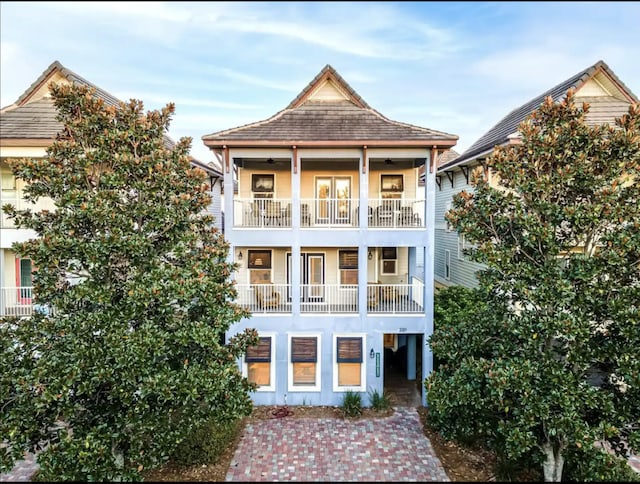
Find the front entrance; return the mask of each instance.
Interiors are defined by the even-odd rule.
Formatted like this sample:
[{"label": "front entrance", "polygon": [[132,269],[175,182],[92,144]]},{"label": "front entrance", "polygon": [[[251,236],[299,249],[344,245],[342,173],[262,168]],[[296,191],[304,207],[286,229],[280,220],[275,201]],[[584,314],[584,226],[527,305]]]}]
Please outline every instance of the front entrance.
[{"label": "front entrance", "polygon": [[[300,256],[300,276],[299,280],[300,288],[301,302],[324,302],[324,261],[325,255],[321,253],[312,253],[302,252]],[[295,284],[291,272],[292,267],[291,260],[291,253],[287,253],[287,283],[291,288],[291,284]],[[291,295],[289,291],[288,297],[288,301],[291,301]]]},{"label": "front entrance", "polygon": [[384,391],[393,406],[401,406],[416,407],[422,405],[422,393],[423,389],[422,374],[422,334],[394,334],[384,334]]}]

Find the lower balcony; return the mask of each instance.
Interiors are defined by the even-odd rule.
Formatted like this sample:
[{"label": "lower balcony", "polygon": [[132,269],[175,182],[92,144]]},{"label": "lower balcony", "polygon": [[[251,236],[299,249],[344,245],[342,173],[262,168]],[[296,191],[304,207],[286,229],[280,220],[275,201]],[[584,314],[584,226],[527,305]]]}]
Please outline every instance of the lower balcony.
[{"label": "lower balcony", "polygon": [[0,316],[18,316],[16,317],[30,316],[33,312],[33,287],[3,287],[0,291]]}]

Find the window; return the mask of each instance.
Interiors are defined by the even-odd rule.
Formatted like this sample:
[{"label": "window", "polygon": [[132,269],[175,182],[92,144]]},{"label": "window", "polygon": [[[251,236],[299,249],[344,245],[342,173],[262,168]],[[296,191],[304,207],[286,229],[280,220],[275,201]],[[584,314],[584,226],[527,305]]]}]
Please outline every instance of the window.
[{"label": "window", "polygon": [[254,195],[254,198],[273,198],[274,188],[274,174],[252,174],[252,191]]},{"label": "window", "polygon": [[334,353],[336,358],[334,368],[334,391],[366,391],[365,372],[365,367],[363,359],[365,339],[363,335],[336,335],[334,338]]},{"label": "window", "polygon": [[464,260],[465,239],[465,238],[464,234],[462,234],[458,233],[458,260]]},{"label": "window", "polygon": [[267,284],[271,282],[272,256],[271,250],[248,250],[248,262],[247,266],[249,271],[250,284]]},{"label": "window", "polygon": [[387,248],[382,248],[382,275],[395,275],[397,272],[397,248],[393,247]]},{"label": "window", "polygon": [[16,180],[11,169],[7,168],[2,168],[4,169],[0,170],[1,186],[2,190],[16,190]]},{"label": "window", "polygon": [[339,260],[340,283],[344,285],[358,285],[358,250],[339,250]]},{"label": "window", "polygon": [[258,385],[257,391],[275,391],[275,383],[274,340],[274,336],[269,336],[261,335],[258,344],[255,346],[248,347],[245,356],[243,370],[243,374],[247,377],[249,381]]},{"label": "window", "polygon": [[403,175],[381,175],[381,192],[403,192]]},{"label": "window", "polygon": [[445,265],[444,269],[445,278],[446,280],[450,280],[450,250],[445,250]]},{"label": "window", "polygon": [[304,336],[300,335],[290,335],[289,339],[290,357],[288,387],[289,391],[320,391],[320,365],[318,361],[318,356],[320,353],[320,335],[311,335],[305,334]]},{"label": "window", "polygon": [[16,258],[16,284],[18,288],[18,302],[21,304],[31,304],[32,300],[32,263],[31,259],[23,258]]}]

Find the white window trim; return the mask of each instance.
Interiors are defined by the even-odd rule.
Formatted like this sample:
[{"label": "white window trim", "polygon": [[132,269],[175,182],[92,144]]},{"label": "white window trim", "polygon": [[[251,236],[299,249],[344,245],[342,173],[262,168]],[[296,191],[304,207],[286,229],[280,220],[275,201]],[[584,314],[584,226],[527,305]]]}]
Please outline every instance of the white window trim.
[{"label": "white window trim", "polygon": [[[321,342],[322,333],[299,333],[288,333],[288,352],[287,356],[288,370],[288,392],[321,392],[321,357],[322,353]],[[292,337],[315,337],[317,342],[317,355],[315,385],[310,385],[298,386],[294,385],[293,370],[293,364],[291,360]]]},{"label": "white window trim", "polygon": [[340,252],[345,251],[351,251],[358,252],[358,248],[342,248],[337,251],[336,269],[338,278],[338,291],[353,291],[354,288],[348,286],[357,286],[357,284],[342,284],[341,279],[341,271],[346,270],[351,270],[359,272],[360,268],[359,266],[360,264],[358,259],[358,267],[355,269],[340,269]]},{"label": "white window trim", "polygon": [[[271,384],[267,386],[259,386],[254,392],[276,392],[276,379],[275,381],[276,373],[276,357],[275,359],[276,351],[276,333],[272,332],[260,332],[258,336],[261,337],[271,337],[271,350],[270,373],[270,380]],[[244,377],[248,378],[248,367],[244,357],[243,355],[242,360],[242,373]]]},{"label": "white window trim", "polygon": [[451,264],[450,251],[449,249],[445,249],[445,255],[444,266],[445,264],[444,271],[444,275],[446,280],[450,280],[451,272]]},{"label": "white window trim", "polygon": [[[366,352],[367,346],[366,333],[334,333],[332,337],[333,350],[332,354],[333,380],[333,392],[345,392],[349,391],[358,392],[364,392],[367,388],[366,376],[367,350]],[[337,350],[337,337],[358,337],[362,338],[362,356],[363,360],[361,366],[361,386],[338,386],[338,373]]]}]

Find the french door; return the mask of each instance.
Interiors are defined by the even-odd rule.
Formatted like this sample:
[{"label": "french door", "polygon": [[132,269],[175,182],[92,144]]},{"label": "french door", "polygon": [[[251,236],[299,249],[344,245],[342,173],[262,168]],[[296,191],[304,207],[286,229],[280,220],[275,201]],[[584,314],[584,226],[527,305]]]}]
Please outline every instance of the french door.
[{"label": "french door", "polygon": [[316,224],[349,224],[351,216],[351,181],[350,177],[341,177],[327,176],[325,177],[317,177],[315,182],[316,194]]},{"label": "french door", "polygon": [[[298,282],[301,286],[300,294],[301,298],[301,302],[324,302],[324,266],[325,256],[321,253],[310,253],[302,252],[300,255],[300,274]],[[297,284],[292,276],[291,253],[287,253],[287,284]],[[289,292],[287,300],[291,301],[291,295]]]}]

